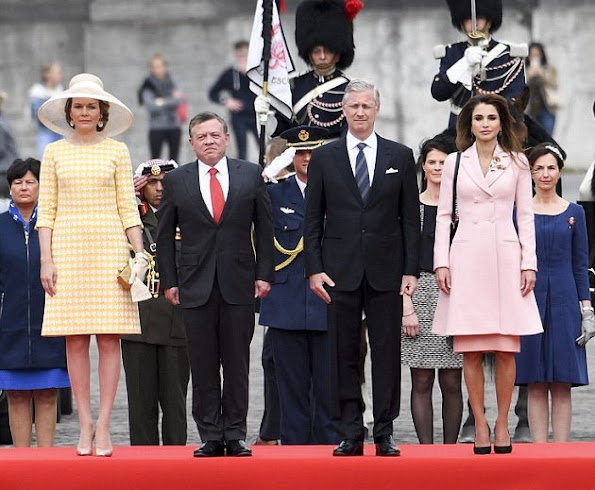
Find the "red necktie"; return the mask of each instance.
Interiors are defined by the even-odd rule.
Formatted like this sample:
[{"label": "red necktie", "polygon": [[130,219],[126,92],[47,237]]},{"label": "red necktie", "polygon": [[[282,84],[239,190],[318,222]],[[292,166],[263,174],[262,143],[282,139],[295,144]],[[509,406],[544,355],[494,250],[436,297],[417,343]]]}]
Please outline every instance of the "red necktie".
[{"label": "red necktie", "polygon": [[212,204],[214,221],[218,224],[220,220],[225,204],[225,200],[222,188],[220,183],[216,176],[218,170],[214,168],[209,169],[209,173],[211,177],[210,182],[210,189]]}]

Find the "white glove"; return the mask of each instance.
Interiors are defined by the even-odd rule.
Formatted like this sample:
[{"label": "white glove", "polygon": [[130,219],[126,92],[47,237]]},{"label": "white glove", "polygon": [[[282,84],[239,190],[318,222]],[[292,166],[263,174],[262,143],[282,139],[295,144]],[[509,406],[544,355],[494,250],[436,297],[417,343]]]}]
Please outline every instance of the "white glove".
[{"label": "white glove", "polygon": [[258,114],[268,114],[268,113],[270,109],[270,102],[268,98],[262,95],[257,95],[254,101],[254,105],[255,111]]},{"label": "white glove", "polygon": [[264,169],[261,175],[266,182],[270,182],[277,183],[276,176],[284,169],[294,162],[293,161],[296,151],[295,147],[288,147],[282,154],[278,156],[268,165]]},{"label": "white glove", "polygon": [[129,263],[131,270],[131,272],[129,280],[129,284],[134,285],[136,278],[143,282],[147,273],[148,269],[149,260],[147,256],[144,251],[136,252],[134,259],[129,259]]},{"label": "white glove", "polygon": [[486,51],[479,46],[471,46],[466,49],[464,54],[464,58],[470,67],[474,67],[480,64],[483,58],[483,57],[487,55],[487,51]]},{"label": "white glove", "polygon": [[582,321],[581,325],[582,331],[582,335],[577,338],[576,341],[579,346],[585,346],[589,340],[595,336],[595,315],[593,307],[581,307],[582,311]]},{"label": "white glove", "polygon": [[134,302],[138,302],[147,300],[151,298],[152,296],[146,284],[137,277],[134,282],[131,286],[131,297]]}]

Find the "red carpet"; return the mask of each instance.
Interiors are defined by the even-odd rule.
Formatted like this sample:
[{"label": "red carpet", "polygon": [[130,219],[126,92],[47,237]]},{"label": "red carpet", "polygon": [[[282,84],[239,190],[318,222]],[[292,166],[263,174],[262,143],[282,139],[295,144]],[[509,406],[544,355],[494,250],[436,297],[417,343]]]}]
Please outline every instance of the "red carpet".
[{"label": "red carpet", "polygon": [[511,455],[472,455],[472,445],[441,446],[401,446],[402,456],[398,458],[375,458],[373,445],[367,445],[365,457],[332,458],[332,447],[253,447],[253,458],[215,458],[201,461],[192,457],[193,447],[116,447],[112,458],[76,457],[74,448],[28,449],[0,449],[0,489],[37,490],[69,489],[100,490],[239,489],[309,490],[314,489],[358,490],[377,489],[471,489],[475,490],[504,489],[558,489],[567,490],[595,488],[595,443],[571,443],[567,444],[516,444]]}]

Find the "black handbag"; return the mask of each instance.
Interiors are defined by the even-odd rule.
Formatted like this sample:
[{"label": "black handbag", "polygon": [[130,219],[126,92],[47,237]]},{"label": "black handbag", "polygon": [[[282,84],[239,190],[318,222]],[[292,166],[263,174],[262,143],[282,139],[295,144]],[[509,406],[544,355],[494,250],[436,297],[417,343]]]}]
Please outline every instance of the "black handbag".
[{"label": "black handbag", "polygon": [[459,168],[460,164],[461,152],[457,152],[457,157],[454,171],[453,182],[452,205],[451,219],[450,242],[451,244],[458,228],[459,220],[457,209],[457,181]]}]

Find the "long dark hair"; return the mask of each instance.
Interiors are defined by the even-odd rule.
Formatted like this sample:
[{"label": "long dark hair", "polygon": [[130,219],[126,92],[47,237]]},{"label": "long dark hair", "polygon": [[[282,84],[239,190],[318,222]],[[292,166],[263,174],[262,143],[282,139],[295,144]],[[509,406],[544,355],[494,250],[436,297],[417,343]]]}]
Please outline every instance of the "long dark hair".
[{"label": "long dark hair", "polygon": [[457,147],[460,151],[464,151],[470,147],[474,142],[475,138],[471,131],[472,115],[475,108],[480,104],[490,105],[496,108],[501,122],[501,134],[498,138],[498,142],[504,151],[509,152],[522,152],[522,147],[518,140],[513,129],[515,121],[510,112],[506,99],[498,95],[492,94],[483,94],[472,97],[463,107],[457,119],[457,130],[456,143]]}]

